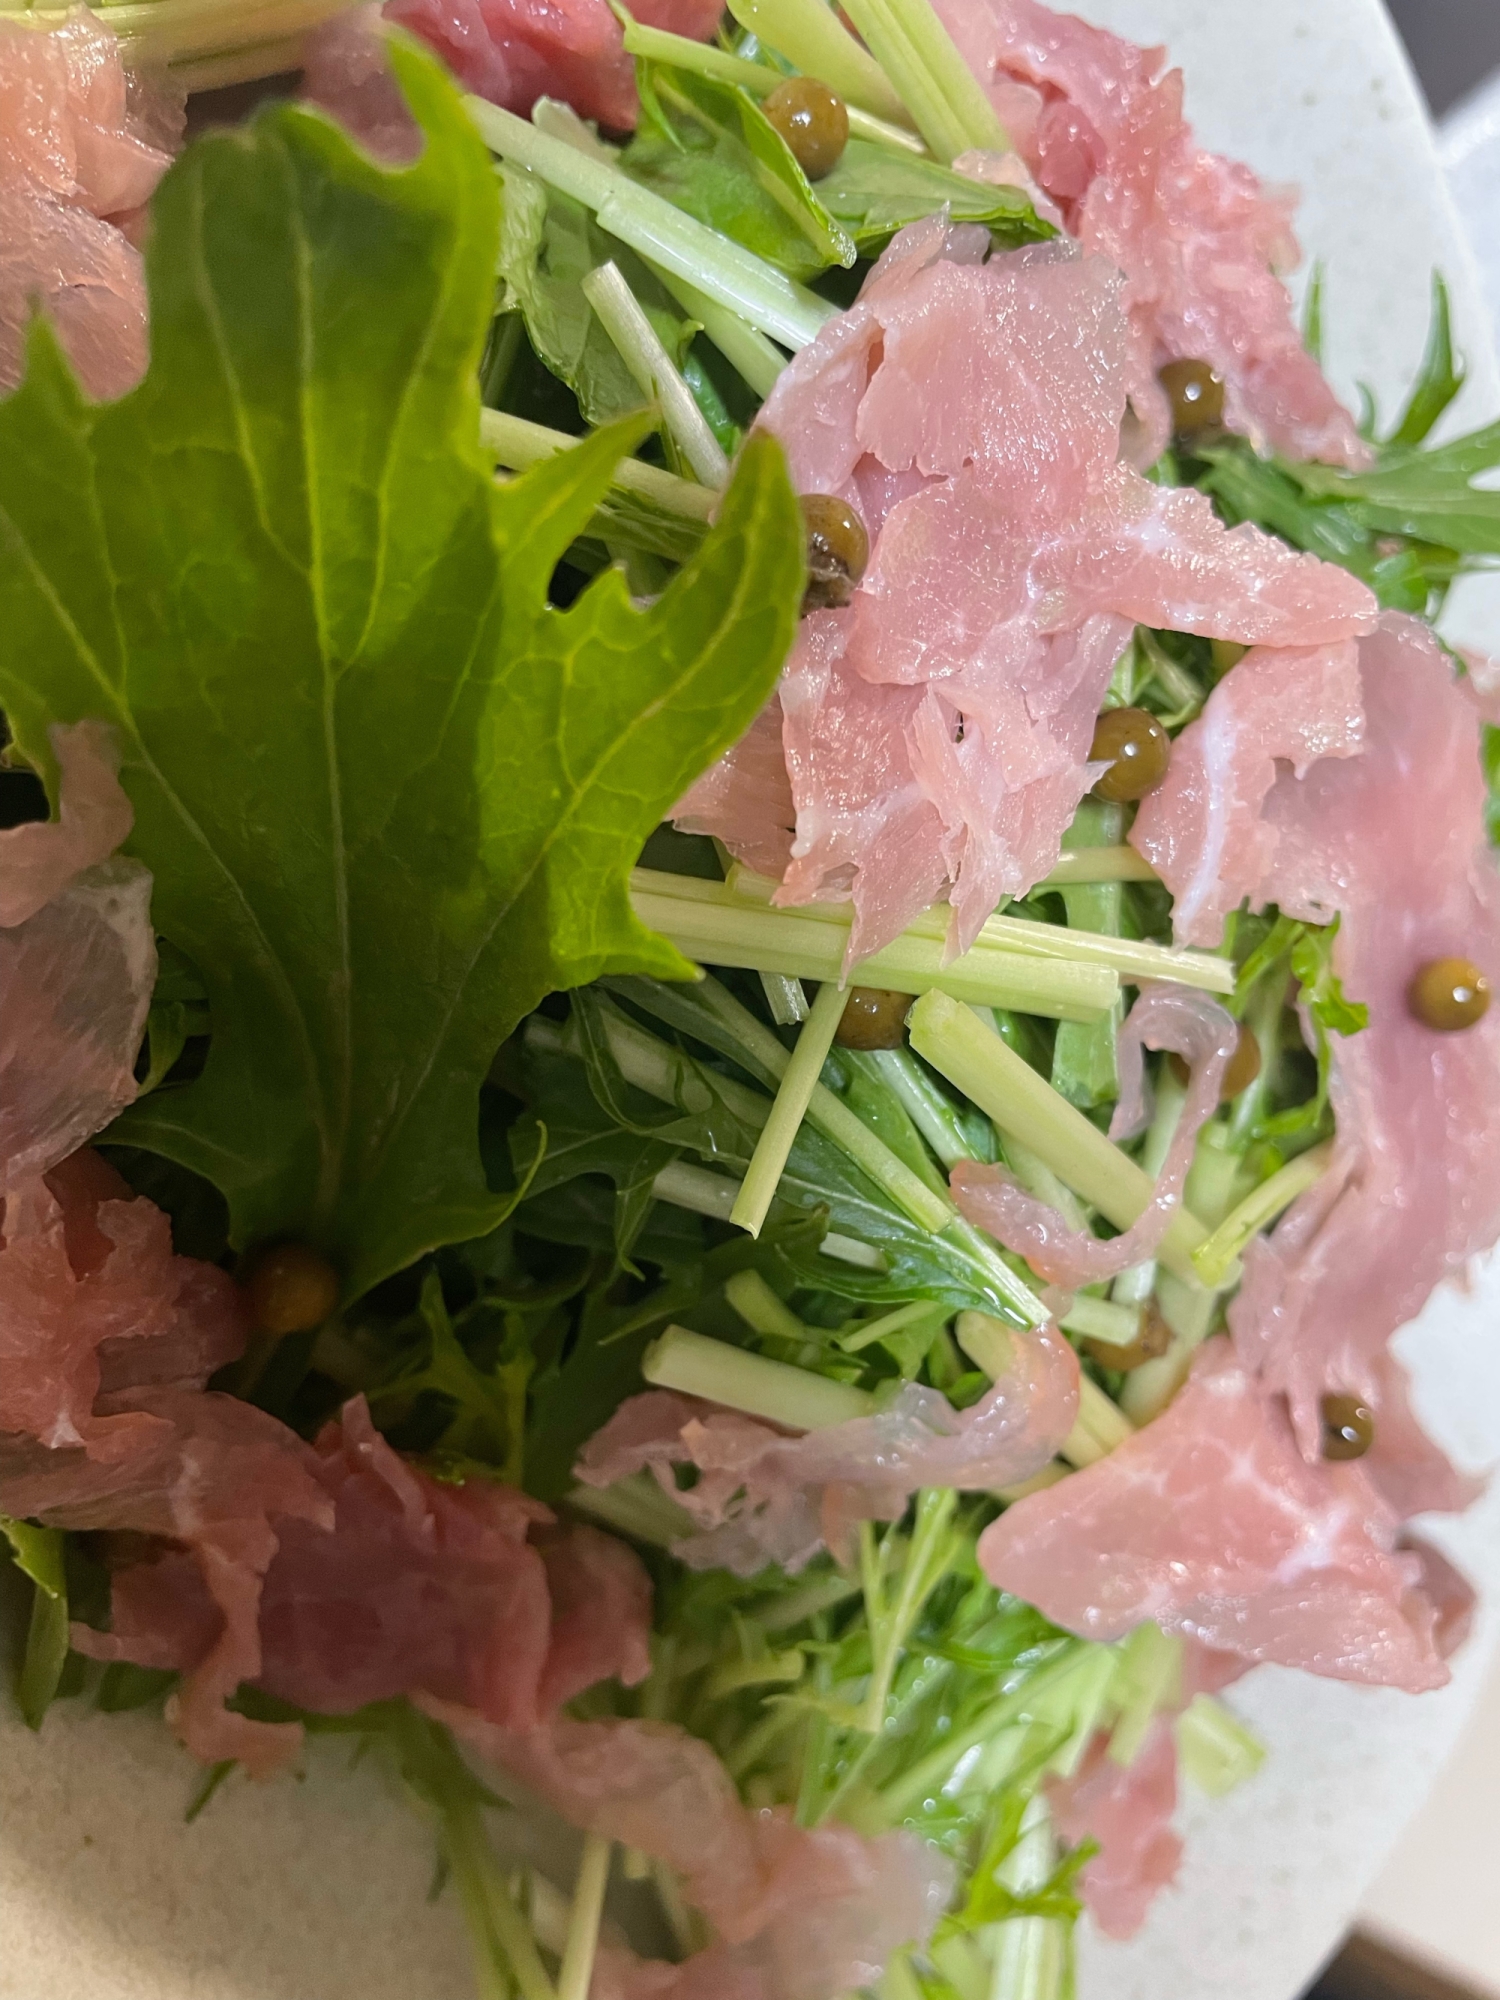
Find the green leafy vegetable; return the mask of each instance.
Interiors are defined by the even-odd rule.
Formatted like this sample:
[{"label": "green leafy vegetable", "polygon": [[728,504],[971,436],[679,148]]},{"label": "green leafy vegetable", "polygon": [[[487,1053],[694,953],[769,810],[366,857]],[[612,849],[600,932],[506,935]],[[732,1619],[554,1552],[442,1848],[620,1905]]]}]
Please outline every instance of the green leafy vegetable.
[{"label": "green leafy vegetable", "polygon": [[59,1687],[69,1651],[69,1618],[63,1532],[0,1516],[0,1532],[10,1544],[14,1564],[34,1585],[32,1608],[17,1690],[22,1716],[28,1726],[37,1731]]},{"label": "green leafy vegetable", "polygon": [[994,186],[957,173],[935,161],[851,137],[838,164],[816,184],[817,198],[829,214],[850,234],[861,256],[876,255],[898,229],[947,207],[951,221],[987,224],[1000,247],[1012,248],[1053,237],[1057,230],[1038,216],[1029,197],[1018,187]]},{"label": "green leafy vegetable", "polygon": [[142,387],[113,406],[83,400],[47,327],[34,329],[26,382],[0,409],[0,695],[26,753],[46,771],[49,724],[99,714],[115,726],[136,819],[130,848],[154,869],[156,925],[203,970],[214,1033],[201,1078],[155,1092],[122,1120],[115,1136],[188,1165],[224,1190],[236,1245],[297,1234],[338,1259],[351,1297],[436,1244],[482,1235],[506,1207],[486,1184],[476,1140],[478,1089],[496,1047],[544,993],[614,970],[687,971],[630,913],[624,874],[646,834],[696,773],[743,729],[768,693],[792,635],[801,579],[801,521],[775,445],[751,444],[701,551],[648,610],[637,610],[618,571],[604,574],[563,614],[545,603],[552,568],[593,512],[640,427],[606,431],[496,490],[479,448],[476,372],[492,309],[499,208],[492,165],[435,63],[402,45],[391,55],[427,141],[416,166],[384,172],[320,115],[285,105],[189,149],[157,194],[149,258],[153,359]]},{"label": "green leafy vegetable", "polygon": [[856,244],[829,213],[784,141],[751,95],[741,87],[683,69],[640,60],[636,72],[643,113],[635,137],[621,158],[625,172],[687,213],[724,234],[795,279],[807,280],[831,266],[850,267],[856,260]]}]

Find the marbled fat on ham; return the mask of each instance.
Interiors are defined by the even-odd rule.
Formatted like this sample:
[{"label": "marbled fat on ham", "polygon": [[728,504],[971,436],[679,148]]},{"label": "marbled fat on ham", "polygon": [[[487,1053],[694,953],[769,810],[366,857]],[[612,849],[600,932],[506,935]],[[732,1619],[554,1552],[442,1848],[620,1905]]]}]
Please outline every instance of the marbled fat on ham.
[{"label": "marbled fat on ham", "polygon": [[[720,1567],[751,1576],[771,1561],[796,1570],[826,1545],[841,1553],[851,1526],[863,1519],[899,1519],[913,1491],[934,1485],[993,1491],[1028,1478],[1049,1462],[1077,1419],[1078,1371],[1073,1350],[1060,1335],[1048,1330],[1013,1339],[1013,1364],[978,1404],[958,1413],[937,1390],[908,1384],[886,1411],[818,1431],[791,1437],[754,1418],[668,1392],[654,1391],[629,1399],[585,1448],[575,1471],[585,1484],[604,1487],[647,1467],[692,1518],[699,1532],[674,1544],[673,1553],[694,1568]],[[678,1492],[671,1471],[679,1463],[697,1467],[700,1477],[689,1490]]]},{"label": "marbled fat on ham", "polygon": [[607,1950],[594,1991],[617,2000],[813,2000],[872,1983],[901,1944],[925,1942],[951,1891],[951,1867],[932,1847],[901,1832],[867,1839],[835,1823],[801,1830],[784,1809],[754,1811],[741,1803],[726,1771],[710,1747],[674,1725],[649,1721],[576,1721],[565,1717],[532,1732],[505,1730],[467,1710],[423,1697],[418,1702],[489,1763],[508,1773],[574,1826],[632,1847],[662,1862],[680,1878],[686,1900],[712,1923],[718,1942],[676,1968]]},{"label": "marbled fat on ham", "polygon": [[[1054,244],[987,258],[987,233],[931,219],[897,236],[853,305],[789,364],[759,418],[785,445],[797,489],[840,494],[859,509],[872,536],[873,557],[848,609],[808,616],[781,685],[782,743],[796,826],[778,900],[787,905],[852,896],[851,963],[886,942],[946,887],[954,906],[954,942],[966,946],[1002,895],[1024,892],[1056,862],[1062,834],[1094,775],[1087,757],[1100,700],[1134,621],[1274,647],[1335,644],[1371,627],[1377,607],[1358,580],[1247,527],[1226,531],[1202,494],[1154,486],[1117,461],[1128,383],[1129,339],[1116,276],[1104,261]],[[732,758],[688,792],[676,816],[765,866],[769,826],[782,825],[785,806],[751,807]]]},{"label": "marbled fat on ham", "polygon": [[1203,711],[1175,740],[1164,783],[1142,801],[1128,838],[1173,891],[1173,928],[1177,943],[1217,946],[1227,914],[1247,898],[1254,907],[1265,901],[1279,834],[1262,813],[1282,761],[1300,778],[1320,759],[1355,757],[1364,743],[1364,723],[1357,643],[1348,641],[1320,648],[1253,649],[1213,689]]},{"label": "marbled fat on ham", "polygon": [[1421,1561],[1397,1548],[1400,1519],[1359,1464],[1306,1463],[1279,1398],[1267,1394],[1221,1338],[1201,1350],[1185,1388],[1162,1415],[1095,1465],[1010,1507],[980,1538],[979,1557],[989,1579],[1082,1636],[1112,1641],[1146,1620],[1252,1662],[1274,1662],[1337,1678],[1424,1691],[1449,1678],[1435,1635],[1436,1606],[1423,1594]]},{"label": "marbled fat on ham", "polygon": [[1148,464],[1166,444],[1170,417],[1155,372],[1170,358],[1207,360],[1225,383],[1228,426],[1288,455],[1360,467],[1370,456],[1350,414],[1340,405],[1296,329],[1290,295],[1277,274],[1298,261],[1288,196],[1264,189],[1250,169],[1201,149],[1184,119],[1182,73],[1168,69],[1162,49],[1141,49],[1072,15],[1055,13],[1031,0],[938,0],[938,10],[1044,192],[1055,200],[1081,245],[1106,257],[1126,275],[1124,301],[1131,328],[1131,395],[1144,430],[1139,459]]},{"label": "marbled fat on ham", "polygon": [[181,117],[152,117],[130,100],[116,37],[82,6],[48,33],[0,20],[0,394],[15,387],[24,372],[24,334],[39,297],[84,388],[97,399],[120,396],[140,379],[147,362],[146,294],[140,254],[127,233],[170,161],[169,147],[181,129]]},{"label": "marbled fat on ham", "polygon": [[1407,1442],[1401,1457],[1416,1485],[1403,1489],[1392,1451],[1370,1465],[1395,1496],[1464,1495],[1434,1469],[1436,1456],[1405,1414],[1404,1386],[1384,1352],[1391,1334],[1418,1311],[1433,1288],[1500,1235],[1500,1127],[1493,1110],[1500,1071],[1500,1015],[1494,1010],[1462,1034],[1438,1034],[1413,1017],[1405,994],[1415,971],[1430,959],[1459,954],[1500,980],[1500,879],[1485,844],[1477,714],[1428,628],[1412,619],[1389,613],[1358,651],[1366,740],[1359,756],[1317,761],[1302,778],[1284,771],[1269,794],[1263,815],[1277,842],[1260,892],[1287,913],[1323,923],[1341,913],[1333,960],[1347,996],[1369,1008],[1369,1026],[1348,1038],[1333,1035],[1332,1097],[1337,1133],[1331,1171],[1246,1253],[1244,1284],[1229,1313],[1237,1351],[1268,1387],[1286,1393],[1305,1453],[1319,1451],[1321,1396],[1330,1391],[1361,1395],[1375,1408],[1378,1439],[1388,1412]]},{"label": "marbled fat on ham", "polygon": [[[436,49],[466,88],[524,117],[542,95],[566,100],[579,114],[618,131],[634,127],[638,111],[633,61],[625,52],[621,28],[605,0],[386,0],[385,17],[417,34]],[[722,12],[717,0],[645,0],[632,11],[644,24],[700,40],[711,38]]]},{"label": "marbled fat on ham", "polygon": [[1202,993],[1155,981],[1143,986],[1117,1037],[1121,1089],[1108,1136],[1115,1140],[1135,1136],[1146,1122],[1144,1047],[1174,1051],[1190,1064],[1190,1087],[1150,1203],[1131,1227],[1108,1241],[1072,1228],[1059,1210],[1027,1193],[1003,1167],[960,1161],[949,1178],[954,1198],[967,1219],[1022,1256],[1048,1283],[1072,1289],[1106,1279],[1153,1256],[1181,1205],[1183,1189],[1193,1161],[1198,1133],[1217,1108],[1222,1077],[1238,1040],[1237,1025],[1225,1009]]}]

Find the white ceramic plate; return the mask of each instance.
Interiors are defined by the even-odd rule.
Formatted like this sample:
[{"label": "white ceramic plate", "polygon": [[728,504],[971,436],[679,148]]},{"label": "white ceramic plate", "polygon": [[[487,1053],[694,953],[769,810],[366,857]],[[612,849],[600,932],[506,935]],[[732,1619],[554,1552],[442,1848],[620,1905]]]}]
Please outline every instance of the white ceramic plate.
[{"label": "white ceramic plate", "polygon": [[[426,1904],[432,1852],[423,1828],[383,1791],[376,1777],[315,1746],[304,1783],[228,1784],[191,1828],[181,1822],[197,1773],[153,1719],[79,1714],[62,1705],[38,1739],[0,1715],[0,2000],[470,2000],[466,1953],[452,1903]],[[1089,15],[1141,41],[1166,41],[1187,72],[1189,112],[1207,142],[1305,190],[1302,238],[1327,269],[1330,365],[1344,390],[1363,378],[1392,406],[1423,345],[1430,267],[1447,273],[1473,374],[1460,419],[1474,425],[1500,408],[1485,322],[1414,84],[1378,0],[1088,0]],[[1187,1806],[1188,1857],[1179,1887],[1161,1898],[1142,1936],[1126,1948],[1083,1939],[1080,2000],[1292,2000],[1336,1941],[1465,1719],[1488,1650],[1491,1620],[1462,1657],[1451,1689],[1419,1700],[1262,1669],[1233,1698],[1272,1749],[1262,1776],[1225,1803]],[[1403,1341],[1432,1428],[1471,1467],[1500,1456],[1500,1270],[1468,1298],[1439,1297]],[[1438,1534],[1491,1598],[1500,1600],[1500,1495]],[[1455,618],[1465,636],[1500,650],[1500,624],[1476,592]]]}]

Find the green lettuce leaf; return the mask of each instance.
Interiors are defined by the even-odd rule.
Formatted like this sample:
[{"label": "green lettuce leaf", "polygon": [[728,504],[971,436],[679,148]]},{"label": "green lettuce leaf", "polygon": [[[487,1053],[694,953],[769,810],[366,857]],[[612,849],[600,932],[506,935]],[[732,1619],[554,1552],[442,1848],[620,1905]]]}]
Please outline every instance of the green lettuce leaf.
[{"label": "green lettuce leaf", "polygon": [[17,1692],[23,1719],[32,1730],[40,1729],[46,1711],[58,1692],[69,1650],[69,1615],[62,1532],[0,1516],[0,1534],[9,1542],[15,1566],[34,1584],[34,1594],[25,1648],[20,1669]]},{"label": "green lettuce leaf", "polygon": [[803,569],[799,513],[775,444],[751,443],[702,549],[649,609],[636,608],[618,571],[606,571],[563,613],[545,600],[552,569],[604,497],[614,462],[642,436],[640,423],[614,428],[496,488],[479,447],[477,370],[492,312],[500,208],[491,162],[436,63],[399,43],[392,57],[426,141],[414,167],[383,171],[317,112],[285,104],[188,149],[157,194],[148,262],[154,359],[142,386],[112,406],[85,402],[45,324],[33,329],[26,382],[0,409],[0,696],[24,752],[49,775],[48,725],[94,714],[114,724],[136,821],[129,848],[154,870],[156,926],[202,971],[213,1034],[201,1077],[158,1089],[115,1127],[116,1139],[176,1159],[224,1191],[236,1247],[298,1235],[336,1259],[350,1298],[436,1245],[485,1234],[507,1203],[487,1186],[477,1142],[479,1087],[498,1044],[547,992],[627,969],[684,978],[687,964],[632,917],[625,876],[646,835],[697,772],[744,729],[769,692],[794,630]]},{"label": "green lettuce leaf", "polygon": [[829,212],[786,144],[751,95],[741,87],[658,63],[637,61],[637,80],[643,111],[636,135],[620,162],[633,178],[798,280],[806,280],[833,266],[848,268],[856,262],[856,244]]}]

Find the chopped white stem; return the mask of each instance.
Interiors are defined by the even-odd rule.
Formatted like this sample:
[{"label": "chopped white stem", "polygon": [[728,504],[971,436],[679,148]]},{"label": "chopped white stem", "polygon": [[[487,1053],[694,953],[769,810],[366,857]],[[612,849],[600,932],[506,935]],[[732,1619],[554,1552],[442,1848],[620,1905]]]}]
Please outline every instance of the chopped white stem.
[{"label": "chopped white stem", "polygon": [[826,1429],[872,1413],[873,1401],[867,1392],[672,1325],[650,1345],[642,1359],[642,1376],[655,1386],[712,1401],[794,1430]]},{"label": "chopped white stem", "polygon": [[1232,1210],[1194,1254],[1193,1261],[1204,1284],[1212,1287],[1224,1284],[1239,1256],[1259,1230],[1282,1213],[1298,1196],[1316,1184],[1328,1170],[1333,1150],[1332,1140],[1296,1157],[1254,1190]]},{"label": "chopped white stem", "polygon": [[785,975],[763,972],[758,975],[773,1021],[779,1026],[799,1025],[808,1018],[809,1009],[801,982]]},{"label": "chopped white stem", "polygon": [[[520,472],[584,441],[508,413],[485,408],[480,415],[480,442],[503,465]],[[708,524],[721,495],[706,487],[628,457],[618,462],[611,482],[621,490],[636,495],[683,519]]]},{"label": "chopped white stem", "polygon": [[582,119],[566,102],[543,95],[531,108],[531,120],[538,130],[571,145],[583,154],[612,169],[618,164],[619,150],[600,139],[596,130]]},{"label": "chopped white stem", "polygon": [[1139,1338],[1142,1314],[1139,1307],[1126,1307],[1113,1301],[1080,1294],[1059,1322],[1063,1330],[1112,1346],[1127,1348]]},{"label": "chopped white stem", "polygon": [[[1207,953],[1118,938],[1061,925],[1000,915],[990,917],[982,926],[972,951],[987,948],[1108,967],[1137,983],[1144,978],[1162,979],[1224,994],[1234,991],[1235,971],[1229,961]],[[726,892],[757,904],[769,905],[779,883],[736,865],[726,885],[699,882],[696,878],[668,877],[672,883],[694,882],[693,889],[666,890],[658,881],[644,885],[660,893],[687,894],[695,900],[722,902]],[[946,941],[952,916],[948,906],[939,902],[911,921],[902,937]],[[783,912],[787,915],[821,922],[850,924],[853,913],[850,903],[818,903]]]},{"label": "chopped white stem", "polygon": [[486,144],[502,158],[529,169],[594,211],[601,227],[647,258],[690,282],[765,332],[796,350],[808,344],[838,311],[728,238],[711,229],[620,173],[481,98],[466,96],[464,106]]},{"label": "chopped white stem", "polygon": [[[1118,992],[1118,976],[1105,966],[1052,959],[980,946],[945,965],[942,941],[908,933],[857,965],[859,982],[917,994],[935,986],[959,998],[1062,1019],[1092,1021],[1107,1014]],[[847,925],[820,915],[777,911],[706,895],[663,893],[640,878],[652,871],[635,870],[632,879],[632,902],[642,921],[670,938],[687,954],[705,963],[781,972],[825,982],[842,982],[849,934]],[[712,890],[718,885],[699,882],[696,887]],[[668,877],[673,884],[689,878]]]},{"label": "chopped white stem", "polygon": [[[942,992],[930,991],[915,1004],[910,1017],[911,1045],[966,1096],[985,1110],[1002,1130],[1019,1138],[1067,1185],[1124,1231],[1147,1209],[1154,1192],[1153,1178],[1117,1147],[998,1036],[989,1032],[973,1014]],[[1204,1225],[1185,1207],[1179,1207],[1167,1228],[1159,1250],[1160,1261],[1190,1284],[1197,1283],[1192,1254],[1208,1237]]]},{"label": "chopped white stem", "polygon": [[1264,1760],[1265,1748],[1242,1723],[1211,1695],[1199,1693],[1176,1722],[1177,1745],[1184,1775],[1200,1790],[1211,1797],[1221,1797],[1255,1774]]},{"label": "chopped white stem", "polygon": [[847,1353],[857,1353],[878,1341],[920,1321],[948,1317],[949,1308],[937,1302],[920,1300],[906,1304],[876,1319],[838,1336],[837,1345]]},{"label": "chopped white stem", "polygon": [[704,333],[762,400],[769,395],[788,362],[785,353],[749,322],[673,273],[653,264],[652,271],[685,309],[702,325]]},{"label": "chopped white stem", "polygon": [[694,1532],[693,1519],[664,1492],[650,1472],[641,1471],[601,1488],[577,1485],[566,1496],[569,1507],[635,1539],[664,1549]]},{"label": "chopped white stem", "polygon": [[870,1051],[868,1059],[902,1104],[946,1170],[961,1161],[980,1157],[962,1131],[955,1108],[907,1049]]},{"label": "chopped white stem", "polygon": [[1179,1637],[1166,1634],[1149,1620],[1134,1629],[1120,1645],[1112,1696],[1120,1711],[1110,1735],[1108,1754],[1112,1763],[1128,1769],[1143,1746],[1156,1714],[1177,1709],[1181,1700],[1183,1645]]},{"label": "chopped white stem", "polygon": [[911,114],[877,60],[855,40],[823,0],[730,0],[730,11],[736,21],[806,74],[820,80],[852,106],[857,105],[900,126],[911,125]]},{"label": "chopped white stem", "polygon": [[728,461],[689,388],[616,264],[612,260],[585,275],[580,287],[644,396],[660,404],[663,422],[701,484],[721,488],[729,475]]},{"label": "chopped white stem", "polygon": [[[742,1183],[685,1161],[676,1161],[661,1170],[652,1184],[655,1197],[677,1206],[727,1223]],[[877,1271],[887,1268],[880,1250],[857,1240],[830,1231],[820,1246],[821,1253],[852,1266]]]},{"label": "chopped white stem", "polygon": [[758,1271],[743,1270],[733,1274],[724,1285],[725,1296],[732,1308],[755,1332],[784,1340],[803,1342],[809,1338],[809,1330],[774,1292]]},{"label": "chopped white stem", "polygon": [[[127,62],[171,66],[175,75],[195,58],[208,62],[263,63],[299,42],[302,33],[342,11],[348,0],[133,0],[133,4],[95,8],[95,17],[104,20],[124,45]],[[0,18],[46,30],[60,25],[69,17],[65,9],[0,8]],[[265,66],[247,69],[246,79],[275,73]]]},{"label": "chopped white stem", "polygon": [[601,1835],[590,1833],[585,1835],[558,1981],[557,2000],[588,2000],[613,1844]]},{"label": "chopped white stem", "polygon": [[[994,1936],[993,1974],[987,2000],[1061,2000],[1068,1983],[1068,1945],[1066,1928],[1058,1918],[1020,1915],[998,1926]],[[995,1872],[999,1880],[1015,1894],[1033,1893],[1043,1887],[1057,1865],[1057,1846],[1045,1797],[1038,1790],[1025,1807],[1017,1844]]]},{"label": "chopped white stem", "polygon": [[771,1111],[757,1143],[731,1220],[754,1236],[758,1236],[830,1050],[847,1002],[847,992],[832,982],[821,987],[784,1070]]},{"label": "chopped white stem", "polygon": [[1085,884],[1157,880],[1156,872],[1144,857],[1128,844],[1076,850],[1062,855],[1057,865],[1035,887],[1045,890]]}]

